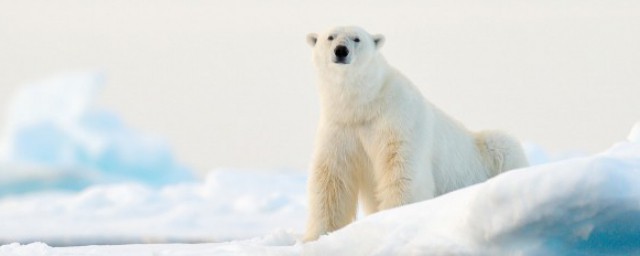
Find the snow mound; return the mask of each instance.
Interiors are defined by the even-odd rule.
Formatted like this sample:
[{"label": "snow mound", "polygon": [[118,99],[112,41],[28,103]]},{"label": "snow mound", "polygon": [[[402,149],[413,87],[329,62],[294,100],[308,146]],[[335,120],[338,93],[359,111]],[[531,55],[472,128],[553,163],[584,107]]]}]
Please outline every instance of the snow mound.
[{"label": "snow mound", "polygon": [[536,255],[627,255],[640,253],[640,170],[640,143],[619,143],[608,151],[591,157],[575,159],[508,172],[486,182],[447,194],[432,200],[382,212],[364,219],[306,246],[305,253],[309,255]]},{"label": "snow mound", "polygon": [[80,189],[91,184],[133,180],[149,185],[158,186],[174,182],[193,180],[190,170],[175,161],[169,146],[160,139],[138,132],[128,127],[114,114],[98,107],[95,103],[99,94],[105,83],[104,75],[97,73],[71,73],[22,87],[10,101],[7,122],[0,147],[0,174],[4,178],[0,182],[0,194],[27,192],[42,188]]}]

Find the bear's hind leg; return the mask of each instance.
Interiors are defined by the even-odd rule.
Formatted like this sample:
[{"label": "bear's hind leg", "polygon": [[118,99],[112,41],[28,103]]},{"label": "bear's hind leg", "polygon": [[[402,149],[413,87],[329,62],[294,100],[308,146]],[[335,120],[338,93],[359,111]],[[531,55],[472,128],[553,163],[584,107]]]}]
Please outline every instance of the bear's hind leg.
[{"label": "bear's hind leg", "polygon": [[492,177],[506,171],[528,166],[528,161],[520,143],[514,138],[500,131],[484,131],[476,134],[476,144],[483,158],[484,163],[488,166],[489,171],[488,176]]}]

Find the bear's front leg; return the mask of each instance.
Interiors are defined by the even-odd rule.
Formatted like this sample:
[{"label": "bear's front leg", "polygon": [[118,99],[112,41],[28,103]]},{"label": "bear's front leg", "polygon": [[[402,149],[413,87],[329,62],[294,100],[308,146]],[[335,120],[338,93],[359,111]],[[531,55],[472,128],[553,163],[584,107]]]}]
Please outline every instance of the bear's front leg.
[{"label": "bear's front leg", "polygon": [[356,178],[358,170],[356,148],[358,144],[355,138],[341,132],[328,133],[324,131],[325,136],[322,136],[316,149],[308,187],[309,213],[306,233],[303,240],[308,241],[316,240],[320,236],[338,229],[352,222],[356,216],[358,184]]}]

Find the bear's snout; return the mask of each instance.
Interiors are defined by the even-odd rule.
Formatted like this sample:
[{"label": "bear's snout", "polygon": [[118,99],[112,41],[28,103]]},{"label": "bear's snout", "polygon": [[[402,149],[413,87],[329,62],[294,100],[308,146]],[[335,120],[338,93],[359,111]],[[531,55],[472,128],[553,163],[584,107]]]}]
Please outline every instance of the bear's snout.
[{"label": "bear's snout", "polygon": [[347,47],[342,45],[338,45],[335,49],[334,52],[336,56],[336,57],[340,58],[344,58],[348,56],[349,52],[348,48]]}]

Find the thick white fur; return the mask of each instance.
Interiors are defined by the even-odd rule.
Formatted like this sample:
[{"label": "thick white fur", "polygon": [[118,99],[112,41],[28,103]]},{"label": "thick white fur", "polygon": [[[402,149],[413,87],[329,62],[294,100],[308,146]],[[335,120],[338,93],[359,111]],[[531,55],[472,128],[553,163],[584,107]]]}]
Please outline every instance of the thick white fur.
[{"label": "thick white fur", "polygon": [[[500,132],[488,132],[472,133],[427,101],[408,79],[388,64],[378,50],[384,41],[382,36],[372,36],[358,27],[337,27],[319,35],[310,34],[307,39],[313,47],[313,59],[318,73],[321,102],[321,115],[308,190],[310,209],[304,241],[312,241],[322,235],[345,226],[354,220],[359,200],[367,214],[394,207],[431,198],[485,180],[502,172],[527,165],[527,161],[518,141]],[[349,50],[349,64],[334,63],[335,57],[334,50],[337,45],[345,45]],[[354,41],[357,36],[360,42]]]}]

